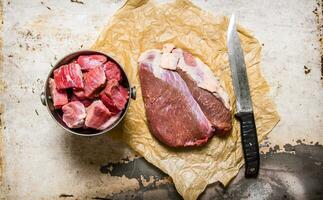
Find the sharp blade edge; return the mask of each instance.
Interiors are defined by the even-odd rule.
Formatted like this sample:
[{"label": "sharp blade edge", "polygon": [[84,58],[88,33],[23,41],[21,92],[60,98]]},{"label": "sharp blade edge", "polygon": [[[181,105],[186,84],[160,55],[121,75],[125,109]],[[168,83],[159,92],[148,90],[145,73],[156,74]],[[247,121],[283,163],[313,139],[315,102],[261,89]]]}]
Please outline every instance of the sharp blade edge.
[{"label": "sharp blade edge", "polygon": [[243,51],[241,47],[240,40],[236,29],[235,20],[235,15],[233,14],[230,19],[227,35],[227,39],[228,55],[231,68],[232,77],[234,90],[236,96],[237,102],[236,101],[237,107],[237,113],[246,112],[252,112],[252,103],[250,93],[246,68]]}]

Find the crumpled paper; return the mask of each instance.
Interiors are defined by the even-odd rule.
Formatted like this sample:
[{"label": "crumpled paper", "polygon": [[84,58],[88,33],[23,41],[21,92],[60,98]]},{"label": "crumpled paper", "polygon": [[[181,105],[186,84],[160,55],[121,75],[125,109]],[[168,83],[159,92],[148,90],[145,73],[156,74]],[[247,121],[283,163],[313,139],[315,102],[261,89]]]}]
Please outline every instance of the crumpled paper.
[{"label": "crumpled paper", "polygon": [[[128,0],[124,6],[117,12],[95,43],[92,48],[109,54],[122,64],[130,80],[131,84],[137,87],[137,99],[132,101],[128,112],[123,124],[113,131],[112,136],[120,139],[127,143],[147,160],[171,176],[178,191],[185,199],[196,199],[203,192],[207,185],[219,181],[225,186],[238,172],[244,162],[240,138],[240,126],[237,120],[233,119],[233,128],[230,136],[225,138],[213,137],[207,145],[199,148],[191,148],[183,150],[172,149],[160,144],[150,133],[147,126],[147,121],[139,81],[137,59],[142,52],[154,48],[161,49],[164,43],[172,43],[198,57],[211,68],[215,75],[220,78],[224,87],[229,94],[232,108],[233,115],[236,108],[227,53],[226,40],[226,33],[228,25],[228,18],[223,16],[215,17],[197,7],[187,0],[179,0],[166,4],[158,5],[151,1],[133,0]],[[268,97],[269,87],[261,73],[260,67],[261,51],[261,46],[251,33],[238,25],[239,34],[244,52],[254,109],[259,141],[262,141],[265,137],[280,120],[272,100]]]}]

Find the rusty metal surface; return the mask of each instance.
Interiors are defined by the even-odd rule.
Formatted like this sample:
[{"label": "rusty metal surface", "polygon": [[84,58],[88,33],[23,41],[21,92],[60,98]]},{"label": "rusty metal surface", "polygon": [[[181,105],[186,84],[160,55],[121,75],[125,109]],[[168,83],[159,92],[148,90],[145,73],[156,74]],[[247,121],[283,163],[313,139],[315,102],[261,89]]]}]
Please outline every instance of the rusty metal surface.
[{"label": "rusty metal surface", "polygon": [[[216,199],[252,199],[256,200],[263,199],[323,199],[323,193],[322,189],[323,181],[323,145],[306,145],[301,143],[296,145],[285,145],[282,150],[287,151],[284,153],[277,153],[278,149],[269,151],[267,154],[261,154],[261,167],[258,179],[244,179],[244,169],[241,169],[237,177],[231,182],[229,187],[225,188],[218,182],[208,186],[204,193],[200,196],[199,200]],[[125,176],[129,178],[135,178],[139,180],[140,186],[140,191],[130,191],[113,195],[104,196],[99,198],[122,200],[122,199],[182,199],[171,182],[168,181],[168,176],[141,158],[125,164],[110,164],[101,167],[101,172],[111,174],[115,176]],[[145,185],[145,180],[150,180],[149,184]]]},{"label": "rusty metal surface", "polygon": [[[54,1],[44,0],[25,1],[21,0],[7,0],[2,2],[4,11],[2,37],[4,41],[2,70],[0,88],[0,101],[4,109],[0,112],[3,131],[3,164],[4,170],[0,197],[7,199],[164,199],[181,199],[168,176],[146,162],[124,144],[113,140],[107,135],[90,138],[78,137],[67,133],[53,122],[45,107],[40,102],[39,95],[43,89],[44,82],[52,65],[65,55],[76,50],[89,48],[114,12],[123,5],[124,1],[112,0],[73,1],[65,0]],[[198,0],[193,2],[214,14],[230,15],[234,11],[238,16],[239,23],[252,30],[263,45],[263,73],[272,88],[271,92],[282,120],[261,146],[263,164],[259,180],[245,180],[240,173],[226,190],[217,184],[210,186],[200,198],[205,199],[215,198],[240,199],[322,199],[322,172],[323,114],[323,98],[321,74],[322,63],[320,51],[319,29],[323,25],[318,24],[321,8],[316,1],[302,0],[296,2],[292,0],[275,0],[271,1],[259,0],[239,0],[234,2],[223,0],[212,1]]]}]

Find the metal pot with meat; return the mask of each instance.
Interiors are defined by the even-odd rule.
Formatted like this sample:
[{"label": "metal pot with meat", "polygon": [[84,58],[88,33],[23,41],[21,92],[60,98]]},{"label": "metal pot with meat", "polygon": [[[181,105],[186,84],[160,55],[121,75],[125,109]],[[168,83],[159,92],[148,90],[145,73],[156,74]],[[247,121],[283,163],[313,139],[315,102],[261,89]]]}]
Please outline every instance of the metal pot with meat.
[{"label": "metal pot with meat", "polygon": [[66,56],[57,63],[50,72],[45,83],[45,89],[41,96],[41,102],[46,106],[53,119],[63,128],[69,132],[77,135],[86,136],[95,136],[109,131],[119,124],[125,116],[130,103],[130,99],[135,99],[136,95],[135,87],[131,87],[128,78],[121,65],[114,59],[110,56],[104,53],[90,50],[74,52]]}]

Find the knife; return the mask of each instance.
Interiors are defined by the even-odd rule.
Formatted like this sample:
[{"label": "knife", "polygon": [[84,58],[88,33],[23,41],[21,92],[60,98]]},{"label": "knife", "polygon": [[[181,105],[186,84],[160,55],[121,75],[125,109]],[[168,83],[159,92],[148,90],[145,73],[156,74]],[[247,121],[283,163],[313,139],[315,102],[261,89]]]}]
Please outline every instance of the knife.
[{"label": "knife", "polygon": [[235,115],[240,122],[241,132],[241,138],[244,155],[245,165],[245,177],[248,178],[257,177],[259,170],[260,159],[259,158],[259,148],[258,144],[257,133],[254,116],[253,112],[252,101],[250,93],[247,74],[243,51],[241,47],[240,42],[236,28],[235,21],[235,16],[236,15],[232,14],[229,25],[227,35],[227,42],[229,62],[230,64],[234,91],[236,98],[237,111]]}]

